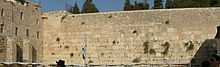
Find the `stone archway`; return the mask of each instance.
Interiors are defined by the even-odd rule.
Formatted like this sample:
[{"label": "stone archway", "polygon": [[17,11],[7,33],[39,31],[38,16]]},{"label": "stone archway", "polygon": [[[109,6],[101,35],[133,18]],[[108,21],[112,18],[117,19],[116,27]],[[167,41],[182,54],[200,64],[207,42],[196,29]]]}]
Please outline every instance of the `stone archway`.
[{"label": "stone archway", "polygon": [[22,47],[17,44],[16,47],[16,62],[23,62],[23,49],[21,48]]},{"label": "stone archway", "polygon": [[[32,55],[32,63],[36,63],[37,61],[37,52],[36,47],[35,49],[32,45],[32,53],[31,51]],[[36,65],[32,65],[32,67],[38,67]]]},{"label": "stone archway", "polygon": [[32,48],[32,61],[33,63],[37,62],[37,51],[33,46]]}]

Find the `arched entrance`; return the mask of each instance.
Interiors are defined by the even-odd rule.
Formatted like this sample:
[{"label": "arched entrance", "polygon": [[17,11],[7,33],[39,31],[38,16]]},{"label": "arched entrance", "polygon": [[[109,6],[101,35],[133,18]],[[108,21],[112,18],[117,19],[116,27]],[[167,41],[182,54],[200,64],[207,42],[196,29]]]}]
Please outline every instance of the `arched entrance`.
[{"label": "arched entrance", "polygon": [[[36,63],[37,61],[37,51],[33,46],[32,48],[32,63]],[[32,67],[37,67],[37,65],[32,65]]]},{"label": "arched entrance", "polygon": [[16,45],[16,62],[23,62],[23,52],[22,48],[18,45]]}]

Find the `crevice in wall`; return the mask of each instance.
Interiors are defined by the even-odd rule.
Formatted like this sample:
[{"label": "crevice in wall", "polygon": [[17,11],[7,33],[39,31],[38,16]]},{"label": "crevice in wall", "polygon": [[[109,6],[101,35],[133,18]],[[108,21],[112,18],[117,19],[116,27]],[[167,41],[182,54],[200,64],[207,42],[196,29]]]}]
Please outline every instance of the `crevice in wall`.
[{"label": "crevice in wall", "polygon": [[112,18],[114,16],[110,15],[109,14],[108,18]]},{"label": "crevice in wall", "polygon": [[112,41],[113,44],[117,44],[116,43],[115,39],[114,41]]},{"label": "crevice in wall", "polygon": [[86,22],[81,22],[81,25],[84,25],[85,23]]},{"label": "crevice in wall", "polygon": [[67,49],[70,47],[66,45],[64,48]]},{"label": "crevice in wall", "polygon": [[58,36],[56,39],[57,42],[60,42],[60,38]]},{"label": "crevice in wall", "polygon": [[51,55],[55,55],[55,53],[51,53]]},{"label": "crevice in wall", "polygon": [[135,30],[131,33],[136,34],[137,34],[137,30]]},{"label": "crevice in wall", "polygon": [[70,54],[71,59],[74,55],[73,53],[70,53]]},{"label": "crevice in wall", "polygon": [[104,53],[101,53],[101,56],[104,56]]},{"label": "crevice in wall", "polygon": [[170,24],[169,20],[167,20],[166,22],[165,20],[165,24]]},{"label": "crevice in wall", "polygon": [[72,16],[72,18],[75,18],[75,16]]}]

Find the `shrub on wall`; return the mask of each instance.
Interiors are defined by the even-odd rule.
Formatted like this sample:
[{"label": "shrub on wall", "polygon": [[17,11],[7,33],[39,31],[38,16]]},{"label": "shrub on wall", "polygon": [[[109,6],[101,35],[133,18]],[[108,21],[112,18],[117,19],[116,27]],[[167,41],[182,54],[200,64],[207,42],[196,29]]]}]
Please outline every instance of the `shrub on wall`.
[{"label": "shrub on wall", "polygon": [[16,1],[21,3],[22,4],[23,4],[27,1],[23,0],[16,0]]},{"label": "shrub on wall", "polygon": [[154,54],[155,56],[156,52],[154,49],[150,49],[149,53],[150,51],[150,54]]},{"label": "shrub on wall", "polygon": [[143,43],[144,49],[144,54],[148,53],[149,51],[148,52],[149,48],[149,43],[150,42],[146,41]]},{"label": "shrub on wall", "polygon": [[192,41],[187,41],[189,42],[185,43],[186,51],[189,51],[194,49],[194,45]]},{"label": "shrub on wall", "polygon": [[166,49],[162,52],[163,55],[167,55],[169,51],[170,45],[170,43],[169,42],[165,42],[165,43],[161,45]]},{"label": "shrub on wall", "polygon": [[141,60],[141,58],[139,57],[132,60],[134,61],[131,62],[135,63],[139,63]]}]

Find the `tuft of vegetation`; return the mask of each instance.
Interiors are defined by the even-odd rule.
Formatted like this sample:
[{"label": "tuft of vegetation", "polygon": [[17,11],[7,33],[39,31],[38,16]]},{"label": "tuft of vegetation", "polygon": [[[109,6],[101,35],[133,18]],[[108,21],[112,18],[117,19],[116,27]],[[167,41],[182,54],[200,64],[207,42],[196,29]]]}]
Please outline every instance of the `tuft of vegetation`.
[{"label": "tuft of vegetation", "polygon": [[60,22],[64,22],[62,21],[69,15],[64,15],[63,17],[62,15]]},{"label": "tuft of vegetation", "polygon": [[165,43],[161,45],[166,49],[162,52],[163,55],[167,55],[169,51],[170,45],[170,43],[169,42],[165,42]]},{"label": "tuft of vegetation", "polygon": [[149,51],[149,43],[150,42],[146,41],[143,43],[144,49],[144,54],[148,53]]},{"label": "tuft of vegetation", "polygon": [[194,49],[194,45],[192,41],[187,41],[189,42],[185,43],[186,51],[189,51]]},{"label": "tuft of vegetation", "polygon": [[132,60],[134,61],[131,62],[135,63],[139,63],[141,60],[141,58],[139,57]]},{"label": "tuft of vegetation", "polygon": [[22,3],[20,4],[25,4],[27,2],[24,0],[14,0],[16,1]]},{"label": "tuft of vegetation", "polygon": [[149,53],[150,51],[150,55],[151,54],[155,55],[156,53],[156,51],[154,49],[150,49]]},{"label": "tuft of vegetation", "polygon": [[91,60],[89,60],[88,63],[95,63]]}]

